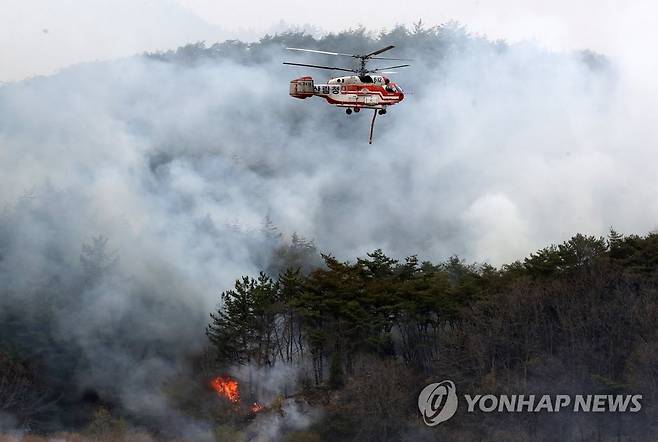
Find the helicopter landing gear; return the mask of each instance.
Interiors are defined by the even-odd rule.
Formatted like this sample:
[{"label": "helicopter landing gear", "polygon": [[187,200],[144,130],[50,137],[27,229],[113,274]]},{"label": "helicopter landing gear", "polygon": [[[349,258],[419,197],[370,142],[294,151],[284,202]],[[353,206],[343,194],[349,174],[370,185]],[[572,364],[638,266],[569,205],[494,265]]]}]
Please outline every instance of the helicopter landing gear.
[{"label": "helicopter landing gear", "polygon": [[348,108],[346,110],[346,114],[349,115],[353,114],[352,113],[352,109]]},{"label": "helicopter landing gear", "polygon": [[378,112],[379,115],[383,115],[387,113],[386,109],[379,109]]},{"label": "helicopter landing gear", "polygon": [[354,112],[356,113],[360,112],[360,108],[356,107],[355,109],[354,107]]}]

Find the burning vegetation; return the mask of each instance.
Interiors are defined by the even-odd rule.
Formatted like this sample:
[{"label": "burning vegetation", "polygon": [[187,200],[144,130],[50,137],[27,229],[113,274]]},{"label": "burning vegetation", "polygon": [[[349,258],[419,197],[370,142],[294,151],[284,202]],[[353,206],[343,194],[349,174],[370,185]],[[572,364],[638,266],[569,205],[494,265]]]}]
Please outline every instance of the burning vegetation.
[{"label": "burning vegetation", "polygon": [[[211,379],[210,384],[211,388],[221,397],[236,405],[240,405],[241,401],[240,389],[240,385],[239,381],[229,376],[225,375],[223,376],[219,376]],[[253,402],[249,407],[249,411],[254,414],[258,413],[264,410],[265,407],[261,404],[257,402]]]},{"label": "burning vegetation", "polygon": [[239,386],[238,381],[227,376],[214,377],[210,382],[210,385],[217,393],[220,397],[223,397],[233,403],[239,403],[240,399]]}]

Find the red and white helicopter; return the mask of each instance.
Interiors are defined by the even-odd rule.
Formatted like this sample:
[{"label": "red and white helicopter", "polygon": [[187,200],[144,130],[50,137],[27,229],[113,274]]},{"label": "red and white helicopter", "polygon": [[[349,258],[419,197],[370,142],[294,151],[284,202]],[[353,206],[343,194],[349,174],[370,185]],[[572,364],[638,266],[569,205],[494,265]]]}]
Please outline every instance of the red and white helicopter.
[{"label": "red and white helicopter", "polygon": [[285,48],[289,50],[329,55],[350,57],[359,60],[361,66],[356,69],[318,65],[287,62],[282,64],[330,70],[350,72],[356,75],[331,78],[326,84],[315,84],[312,77],[306,76],[292,80],[290,84],[290,95],[295,98],[304,99],[309,97],[316,96],[326,99],[328,103],[339,107],[346,108],[346,113],[349,115],[362,109],[373,109],[374,113],[371,124],[369,141],[371,145],[375,119],[377,114],[382,115],[386,114],[388,106],[394,105],[404,100],[404,92],[400,86],[381,74],[393,73],[388,70],[410,66],[409,64],[405,64],[367,70],[366,65],[369,60],[381,60],[412,61],[408,59],[381,57],[376,56],[395,47],[391,45],[364,55],[332,52],[299,48]]}]

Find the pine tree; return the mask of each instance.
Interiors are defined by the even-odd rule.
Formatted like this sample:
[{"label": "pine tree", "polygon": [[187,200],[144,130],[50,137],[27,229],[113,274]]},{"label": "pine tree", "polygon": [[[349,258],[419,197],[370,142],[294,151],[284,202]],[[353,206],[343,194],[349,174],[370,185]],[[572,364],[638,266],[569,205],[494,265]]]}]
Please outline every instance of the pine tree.
[{"label": "pine tree", "polygon": [[282,305],[283,324],[282,339],[285,346],[285,351],[283,357],[286,362],[292,363],[295,355],[302,357],[304,352],[303,339],[301,324],[301,320],[294,307],[297,301],[302,294],[304,286],[304,281],[299,268],[295,269],[288,268],[285,272],[280,275],[278,280],[279,292],[279,299]]},{"label": "pine tree", "polygon": [[206,330],[207,336],[218,352],[220,359],[241,364],[248,364],[252,362],[258,365],[272,365],[276,357],[275,321],[279,306],[277,302],[278,285],[262,271],[257,279],[246,277],[236,281],[234,290],[225,291],[220,295],[223,307],[218,309],[216,313],[210,315],[212,320]]},{"label": "pine tree", "polygon": [[215,314],[210,314],[212,321],[206,329],[206,334],[211,342],[216,348],[221,360],[233,362],[240,364],[247,364],[252,361],[255,330],[254,300],[252,294],[256,286],[256,280],[246,276],[235,282],[235,289],[224,292],[220,295],[223,305]]}]

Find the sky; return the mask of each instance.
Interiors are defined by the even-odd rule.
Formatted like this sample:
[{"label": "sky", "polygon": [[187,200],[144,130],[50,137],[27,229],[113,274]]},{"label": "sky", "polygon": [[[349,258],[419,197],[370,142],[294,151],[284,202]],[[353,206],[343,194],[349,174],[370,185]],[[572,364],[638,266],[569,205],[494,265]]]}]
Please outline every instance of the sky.
[{"label": "sky", "polygon": [[654,51],[647,42],[656,41],[658,22],[657,6],[650,0],[623,1],[619,0],[554,0],[549,2],[542,0],[448,0],[437,2],[422,0],[408,0],[403,3],[392,0],[379,0],[376,4],[369,2],[332,3],[291,0],[261,2],[195,0],[0,0],[0,81],[12,81],[42,74],[48,74],[71,64],[121,57],[143,52],[171,48],[190,42],[203,40],[213,42],[233,38],[253,40],[266,33],[279,31],[291,26],[302,27],[320,32],[331,32],[361,25],[374,30],[393,27],[398,24],[410,25],[420,19],[430,26],[453,20],[463,23],[473,32],[514,42],[530,39],[551,50],[563,50],[587,48],[625,59],[644,68],[654,69],[657,64],[644,58],[647,51]]}]

